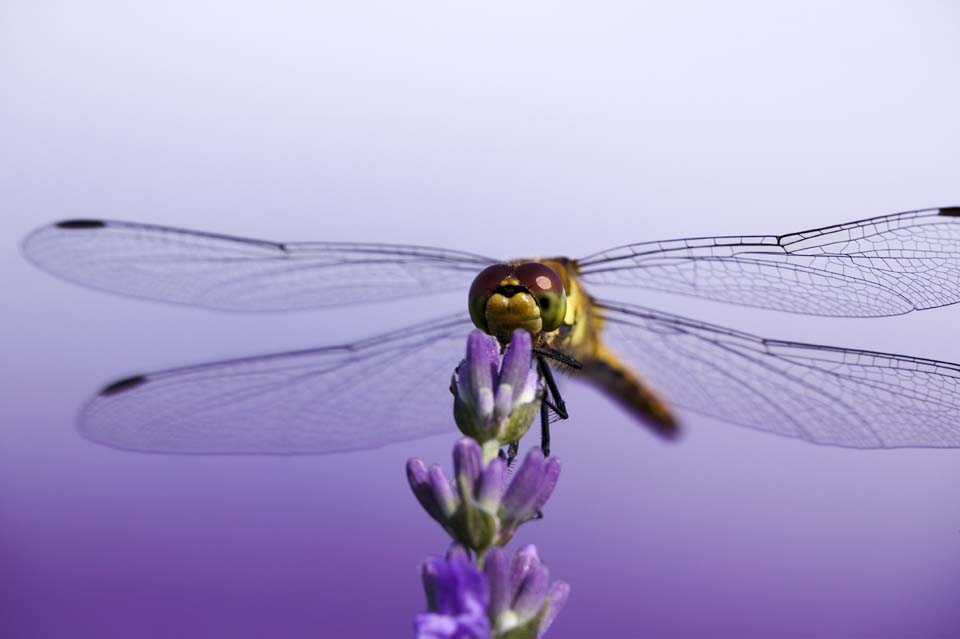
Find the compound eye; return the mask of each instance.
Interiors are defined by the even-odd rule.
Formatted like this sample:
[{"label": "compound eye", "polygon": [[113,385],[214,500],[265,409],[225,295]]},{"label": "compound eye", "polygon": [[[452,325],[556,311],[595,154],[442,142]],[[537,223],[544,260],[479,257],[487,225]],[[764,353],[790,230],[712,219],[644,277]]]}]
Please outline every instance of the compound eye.
[{"label": "compound eye", "polygon": [[558,273],[544,264],[536,262],[529,262],[516,267],[516,275],[520,283],[534,295],[540,307],[543,326],[542,330],[549,332],[557,329],[561,324],[566,312],[566,296],[562,281]]},{"label": "compound eye", "polygon": [[480,329],[487,332],[485,308],[488,300],[504,280],[513,274],[515,268],[506,264],[496,264],[485,268],[478,274],[471,285],[468,298],[468,305],[471,318],[474,324]]}]

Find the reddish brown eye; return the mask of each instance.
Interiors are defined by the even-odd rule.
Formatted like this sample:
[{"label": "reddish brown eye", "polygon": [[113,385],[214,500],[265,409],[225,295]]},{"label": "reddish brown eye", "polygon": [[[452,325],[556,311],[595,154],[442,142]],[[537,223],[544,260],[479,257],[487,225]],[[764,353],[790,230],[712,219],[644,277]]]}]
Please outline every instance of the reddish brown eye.
[{"label": "reddish brown eye", "polygon": [[512,266],[505,264],[496,264],[485,268],[475,278],[471,286],[469,294],[470,298],[485,297],[490,295],[494,292],[504,279],[510,276],[514,270]]},{"label": "reddish brown eye", "polygon": [[541,263],[531,262],[516,267],[516,275],[520,283],[534,295],[540,308],[543,330],[549,332],[558,329],[566,315],[566,296],[563,284],[558,273],[551,268]]},{"label": "reddish brown eye", "polygon": [[504,279],[512,275],[515,267],[505,264],[496,264],[485,268],[475,278],[470,288],[468,299],[468,306],[471,318],[475,325],[482,330],[487,331],[486,320],[484,311],[487,301]]},{"label": "reddish brown eye", "polygon": [[544,292],[560,293],[564,290],[562,282],[558,274],[551,268],[541,263],[531,262],[516,267],[516,275],[521,284],[527,288],[533,294]]}]

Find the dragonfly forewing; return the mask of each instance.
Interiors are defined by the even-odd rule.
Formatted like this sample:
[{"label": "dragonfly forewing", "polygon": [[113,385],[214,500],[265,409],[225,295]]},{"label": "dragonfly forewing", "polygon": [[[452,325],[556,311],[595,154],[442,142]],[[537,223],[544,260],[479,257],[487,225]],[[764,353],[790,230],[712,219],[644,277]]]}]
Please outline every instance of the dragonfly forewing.
[{"label": "dragonfly forewing", "polygon": [[61,278],[86,286],[129,296],[227,311],[277,311],[332,307],[400,299],[467,289],[476,272],[494,261],[489,258],[467,253],[426,247],[367,243],[309,242],[281,243],[136,223],[94,220],[77,220],[46,226],[32,233],[23,244],[24,254],[36,265]]},{"label": "dragonfly forewing", "polygon": [[694,238],[627,245],[578,260],[582,280],[588,285],[659,291],[793,313],[843,317],[873,317],[895,315],[948,305],[960,301],[960,208],[950,207],[906,212],[785,235],[712,237]]}]

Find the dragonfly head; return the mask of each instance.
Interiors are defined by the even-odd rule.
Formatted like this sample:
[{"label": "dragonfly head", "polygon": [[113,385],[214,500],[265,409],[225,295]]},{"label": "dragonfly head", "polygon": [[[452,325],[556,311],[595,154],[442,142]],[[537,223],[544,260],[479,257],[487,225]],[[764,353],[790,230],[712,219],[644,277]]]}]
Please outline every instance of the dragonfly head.
[{"label": "dragonfly head", "polygon": [[469,307],[471,318],[475,325],[485,332],[496,337],[502,345],[508,343],[514,330],[520,328],[529,331],[535,339],[542,333],[557,330],[565,316],[567,300],[562,281],[557,272],[539,261],[519,264],[496,264],[486,268],[478,274],[470,288]]}]

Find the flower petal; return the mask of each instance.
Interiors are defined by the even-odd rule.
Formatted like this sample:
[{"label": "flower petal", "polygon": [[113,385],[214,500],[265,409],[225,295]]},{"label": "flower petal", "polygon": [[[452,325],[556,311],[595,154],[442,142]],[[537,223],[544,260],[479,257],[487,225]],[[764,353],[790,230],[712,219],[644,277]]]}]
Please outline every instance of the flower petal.
[{"label": "flower petal", "polygon": [[456,442],[453,452],[453,458],[456,481],[465,478],[473,492],[483,469],[482,451],[480,445],[472,439],[464,437]]},{"label": "flower petal", "polygon": [[499,352],[493,338],[478,330],[474,330],[468,337],[467,347],[466,366],[459,376],[458,387],[462,399],[475,406],[481,416],[489,416],[493,410],[493,396],[499,358]]},{"label": "flower petal", "polygon": [[532,544],[528,544],[516,552],[511,563],[511,571],[510,578],[512,593],[512,597],[516,595],[522,583],[526,578],[530,572],[536,569],[541,565],[536,546]]},{"label": "flower petal", "polygon": [[470,604],[475,603],[479,604],[481,613],[484,617],[489,598],[489,592],[486,578],[470,560],[466,562],[454,560],[449,563],[459,572],[460,584],[460,589],[462,597],[462,612],[469,613],[474,610]]},{"label": "flower petal", "polygon": [[422,460],[415,458],[411,458],[407,463],[407,478],[413,492],[418,501],[432,518],[443,523],[444,515],[440,506],[435,497],[426,467]]},{"label": "flower petal", "polygon": [[537,561],[536,565],[531,564],[529,569],[516,590],[511,607],[518,616],[523,619],[528,619],[536,615],[542,606],[549,582],[549,574],[546,567]]},{"label": "flower petal", "polygon": [[558,481],[560,472],[560,464],[556,457],[550,457],[545,464],[539,488],[539,493],[532,507],[534,513],[542,508],[551,495]]},{"label": "flower petal", "polygon": [[537,399],[540,379],[539,373],[535,367],[532,367],[524,383],[514,390],[514,404],[521,404],[528,403]]},{"label": "flower petal", "polygon": [[415,631],[415,639],[451,639],[457,636],[458,622],[456,618],[450,616],[433,613],[421,613],[416,615],[414,623]]},{"label": "flower petal", "polygon": [[459,504],[459,499],[454,491],[452,486],[440,467],[435,465],[429,469],[428,474],[433,495],[444,517],[448,518],[454,514]]},{"label": "flower petal", "polygon": [[429,558],[423,565],[422,574],[428,602],[432,600],[431,611],[453,616],[465,614],[474,614],[479,606],[484,617],[489,595],[485,576],[469,561],[456,556],[449,560],[436,557]]},{"label": "flower petal", "polygon": [[501,501],[506,485],[506,461],[498,457],[490,461],[486,469],[482,473],[476,493],[476,499],[479,506],[490,513],[495,512]]},{"label": "flower petal", "polygon": [[436,595],[438,586],[437,582],[440,572],[443,568],[440,558],[434,557],[430,557],[421,565],[421,578],[427,601],[428,610],[433,611],[437,611],[437,601]]},{"label": "flower petal", "polygon": [[538,449],[530,449],[506,490],[501,503],[501,512],[504,518],[517,526],[531,517],[535,511],[541,492],[541,484],[544,476],[545,460],[542,452]]},{"label": "flower petal", "polygon": [[509,563],[505,552],[499,548],[493,548],[487,554],[484,560],[483,570],[486,577],[490,593],[488,611],[490,618],[495,620],[504,612],[509,609],[512,597],[512,591],[509,576]]},{"label": "flower petal", "polygon": [[532,342],[530,333],[522,329],[515,330],[505,351],[496,386],[508,385],[513,389],[522,389],[529,375],[532,362]]},{"label": "flower petal", "polygon": [[566,582],[560,581],[556,581],[550,587],[547,593],[546,600],[546,608],[540,626],[538,635],[538,639],[544,636],[569,597],[570,587]]},{"label": "flower petal", "polygon": [[513,410],[514,404],[514,390],[512,386],[508,384],[499,384],[496,389],[494,401],[494,417],[499,421],[509,416]]},{"label": "flower petal", "polygon": [[451,545],[446,554],[447,561],[458,561],[462,563],[469,563],[472,561],[468,550],[460,544],[455,543]]}]

